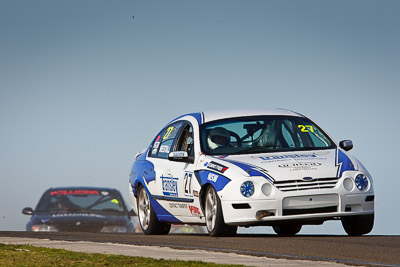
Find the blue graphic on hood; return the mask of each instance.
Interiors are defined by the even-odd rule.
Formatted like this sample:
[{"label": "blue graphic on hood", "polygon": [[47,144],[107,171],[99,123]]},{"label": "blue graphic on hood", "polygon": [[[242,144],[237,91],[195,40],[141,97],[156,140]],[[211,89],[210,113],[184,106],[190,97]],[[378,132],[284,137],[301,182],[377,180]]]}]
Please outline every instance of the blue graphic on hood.
[{"label": "blue graphic on hood", "polygon": [[231,180],[228,178],[222,175],[212,171],[204,170],[198,170],[200,171],[195,171],[195,176],[199,183],[199,184],[203,186],[204,184],[208,183],[212,184],[217,191],[219,191],[223,189]]},{"label": "blue graphic on hood", "polygon": [[355,170],[354,165],[350,159],[344,152],[339,149],[338,148],[336,153],[338,170],[337,177],[341,177],[344,171]]},{"label": "blue graphic on hood", "polygon": [[227,160],[225,159],[223,160],[231,163],[237,166],[242,169],[246,172],[251,176],[261,176],[267,179],[272,182],[274,182],[274,179],[270,176],[268,175],[266,170],[260,167],[246,163],[231,160]]}]

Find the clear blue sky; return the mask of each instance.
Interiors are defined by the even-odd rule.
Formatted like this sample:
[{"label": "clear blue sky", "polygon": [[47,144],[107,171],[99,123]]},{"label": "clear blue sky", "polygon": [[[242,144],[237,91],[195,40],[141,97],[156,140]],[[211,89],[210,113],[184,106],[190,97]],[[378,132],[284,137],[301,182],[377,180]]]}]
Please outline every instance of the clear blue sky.
[{"label": "clear blue sky", "polygon": [[[128,203],[128,176],[135,153],[145,147],[164,124],[181,114],[205,110],[240,108],[286,108],[306,114],[329,133],[334,140],[352,139],[355,146],[351,153],[362,161],[374,178],[376,198],[376,223],[372,234],[400,234],[400,222],[398,193],[400,185],[396,167],[400,148],[399,142],[400,52],[400,1],[377,0],[309,1],[108,1],[0,0],[0,216],[0,230],[24,230],[29,217],[21,214],[22,207],[35,206],[44,190],[52,186],[75,185],[111,186],[120,189]],[[340,222],[330,222],[320,226],[305,227],[301,233],[344,234]]]}]

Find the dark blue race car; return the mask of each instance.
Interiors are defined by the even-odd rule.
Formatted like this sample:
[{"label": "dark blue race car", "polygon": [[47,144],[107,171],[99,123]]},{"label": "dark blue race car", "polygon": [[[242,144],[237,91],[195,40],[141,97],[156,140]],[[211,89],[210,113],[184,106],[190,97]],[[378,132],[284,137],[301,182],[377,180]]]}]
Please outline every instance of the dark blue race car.
[{"label": "dark blue race car", "polygon": [[48,231],[71,232],[133,232],[134,227],[130,219],[136,214],[132,210],[128,211],[121,194],[118,190],[110,188],[92,187],[59,187],[55,188],[51,188],[45,191],[35,209],[28,207],[22,210],[23,214],[32,216],[26,227],[26,231]]}]

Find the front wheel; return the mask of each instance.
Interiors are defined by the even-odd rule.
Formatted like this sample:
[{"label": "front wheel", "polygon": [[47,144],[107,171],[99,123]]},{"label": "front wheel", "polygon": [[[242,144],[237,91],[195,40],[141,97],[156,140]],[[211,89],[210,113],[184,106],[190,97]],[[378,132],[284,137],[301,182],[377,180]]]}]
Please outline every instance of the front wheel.
[{"label": "front wheel", "polygon": [[169,233],[171,225],[167,223],[161,222],[158,220],[151,204],[150,199],[147,192],[143,186],[140,186],[138,190],[138,199],[137,204],[138,216],[140,224],[144,234],[153,235],[159,234],[164,235]]},{"label": "front wheel", "polygon": [[302,226],[301,224],[281,224],[283,225],[279,225],[273,226],[273,230],[276,231],[274,232],[280,236],[293,236],[299,232],[301,230]]},{"label": "front wheel", "polygon": [[222,211],[221,202],[213,186],[209,186],[206,191],[205,200],[205,212],[206,224],[209,235],[214,237],[221,236],[234,236],[237,230],[237,226],[233,226],[225,224]]},{"label": "front wheel", "polygon": [[343,227],[347,234],[351,236],[358,236],[362,235],[367,234],[372,230],[374,223],[374,214],[370,214],[368,215],[346,216],[341,219]]}]

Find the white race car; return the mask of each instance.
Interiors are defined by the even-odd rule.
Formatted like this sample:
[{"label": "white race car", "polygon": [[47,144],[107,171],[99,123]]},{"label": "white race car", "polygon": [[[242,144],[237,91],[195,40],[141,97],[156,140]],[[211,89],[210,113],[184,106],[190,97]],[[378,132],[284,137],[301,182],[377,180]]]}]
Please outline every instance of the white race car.
[{"label": "white race car", "polygon": [[145,234],[168,234],[172,224],[183,224],[206,225],[208,231],[211,236],[235,236],[238,226],[272,226],[277,235],[294,235],[301,230],[302,225],[318,225],[327,220],[340,220],[346,232],[350,235],[362,235],[371,232],[374,222],[374,195],[372,178],[363,165],[355,158],[345,153],[354,146],[350,140],[341,141],[338,146],[324,131],[313,122],[301,114],[281,109],[258,111],[203,112],[184,115],[168,123],[155,137],[147,149],[137,154],[130,175],[130,190],[133,207],[138,215],[142,229]]}]

